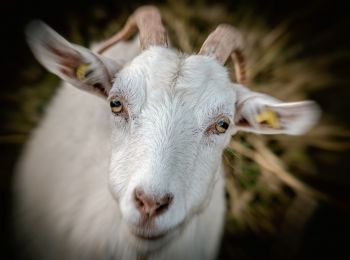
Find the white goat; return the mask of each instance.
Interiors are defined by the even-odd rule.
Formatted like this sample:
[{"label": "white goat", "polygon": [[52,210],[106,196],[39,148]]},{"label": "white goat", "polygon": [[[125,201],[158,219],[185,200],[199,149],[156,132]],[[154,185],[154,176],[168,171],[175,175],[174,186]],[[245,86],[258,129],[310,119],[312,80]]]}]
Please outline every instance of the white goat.
[{"label": "white goat", "polygon": [[[229,25],[220,25],[208,38],[197,55],[185,55],[167,47],[168,37],[162,25],[158,9],[149,6],[138,9],[129,19],[123,30],[101,46],[99,51],[95,52],[69,43],[44,24],[37,22],[30,25],[27,32],[28,41],[37,59],[50,71],[58,75],[65,81],[48,108],[45,118],[36,130],[24,152],[19,165],[15,185],[15,209],[19,236],[37,259],[212,259],[216,257],[222,231],[225,208],[224,197],[224,177],[221,156],[232,135],[240,130],[266,134],[302,134],[316,122],[319,113],[316,105],[310,101],[284,103],[266,95],[250,91],[241,85],[232,83],[223,64],[230,55],[237,60],[237,75],[240,82],[244,80],[243,58],[240,51],[242,43],[237,31]],[[134,33],[139,30],[139,41],[122,42]],[[104,55],[99,54],[110,48]]]}]

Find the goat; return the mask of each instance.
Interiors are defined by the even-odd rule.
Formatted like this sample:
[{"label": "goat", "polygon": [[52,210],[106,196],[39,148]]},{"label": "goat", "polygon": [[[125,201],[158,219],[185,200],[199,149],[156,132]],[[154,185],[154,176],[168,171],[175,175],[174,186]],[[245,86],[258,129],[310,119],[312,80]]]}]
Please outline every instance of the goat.
[{"label": "goat", "polygon": [[[318,106],[312,101],[286,103],[264,94],[250,91],[243,84],[245,80],[244,58],[242,54],[243,42],[239,32],[231,25],[220,25],[208,37],[197,55],[187,55],[168,47],[169,41],[158,10],[150,5],[136,10],[121,31],[92,51],[67,41],[42,22],[34,22],[27,28],[27,38],[34,55],[42,65],[65,81],[47,109],[45,117],[26,146],[18,165],[14,190],[17,234],[37,259],[214,259],[217,255],[221,237],[225,210],[224,191],[224,173],[221,156],[232,135],[239,131],[246,131],[261,134],[302,134],[315,124],[319,116]],[[232,83],[224,64],[229,57],[234,58],[238,83]],[[125,41],[138,31],[140,35],[134,41]]]}]

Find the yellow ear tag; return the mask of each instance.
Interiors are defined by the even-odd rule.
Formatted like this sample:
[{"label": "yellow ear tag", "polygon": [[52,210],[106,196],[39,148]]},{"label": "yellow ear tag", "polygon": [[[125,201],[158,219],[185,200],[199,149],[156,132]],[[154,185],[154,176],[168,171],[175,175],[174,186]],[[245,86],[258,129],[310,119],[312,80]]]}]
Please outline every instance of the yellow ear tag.
[{"label": "yellow ear tag", "polygon": [[258,123],[266,123],[271,127],[275,129],[276,129],[280,128],[279,123],[278,114],[270,109],[266,109],[266,110],[257,115],[256,114],[256,119]]},{"label": "yellow ear tag", "polygon": [[89,67],[89,65],[87,64],[81,64],[77,67],[76,72],[76,77],[81,81],[85,81],[86,79],[86,75],[88,71]]}]

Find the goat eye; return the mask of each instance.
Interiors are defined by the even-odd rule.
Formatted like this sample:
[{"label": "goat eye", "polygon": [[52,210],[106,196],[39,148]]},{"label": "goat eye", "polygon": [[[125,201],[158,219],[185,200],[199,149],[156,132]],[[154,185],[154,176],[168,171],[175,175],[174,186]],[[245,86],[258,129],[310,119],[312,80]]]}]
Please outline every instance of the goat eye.
[{"label": "goat eye", "polygon": [[118,99],[113,99],[115,100],[110,101],[110,105],[111,109],[112,112],[117,114],[122,112],[123,110],[123,106],[122,102]]},{"label": "goat eye", "polygon": [[224,117],[224,118],[219,119],[216,124],[215,127],[216,131],[221,134],[221,133],[225,133],[229,126],[230,122],[228,118]]}]

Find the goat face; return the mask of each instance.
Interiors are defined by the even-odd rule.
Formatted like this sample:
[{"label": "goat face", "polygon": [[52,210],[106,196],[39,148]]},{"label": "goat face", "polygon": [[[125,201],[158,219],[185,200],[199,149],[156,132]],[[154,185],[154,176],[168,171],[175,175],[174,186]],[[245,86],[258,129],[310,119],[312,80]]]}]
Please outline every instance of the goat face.
[{"label": "goat face", "polygon": [[229,127],[221,132],[217,130],[217,124],[223,121],[228,125],[233,121],[235,93],[225,69],[212,58],[201,56],[185,56],[171,50],[159,47],[152,47],[133,60],[131,64],[118,73],[109,94],[109,99],[113,108],[115,101],[121,107],[118,112],[111,115],[112,139],[112,153],[109,177],[111,190],[115,198],[119,201],[122,214],[131,231],[136,237],[152,239],[163,235],[183,225],[204,208],[210,199],[212,189],[218,176],[216,175],[221,159],[221,154],[230,137],[233,127]]}]

